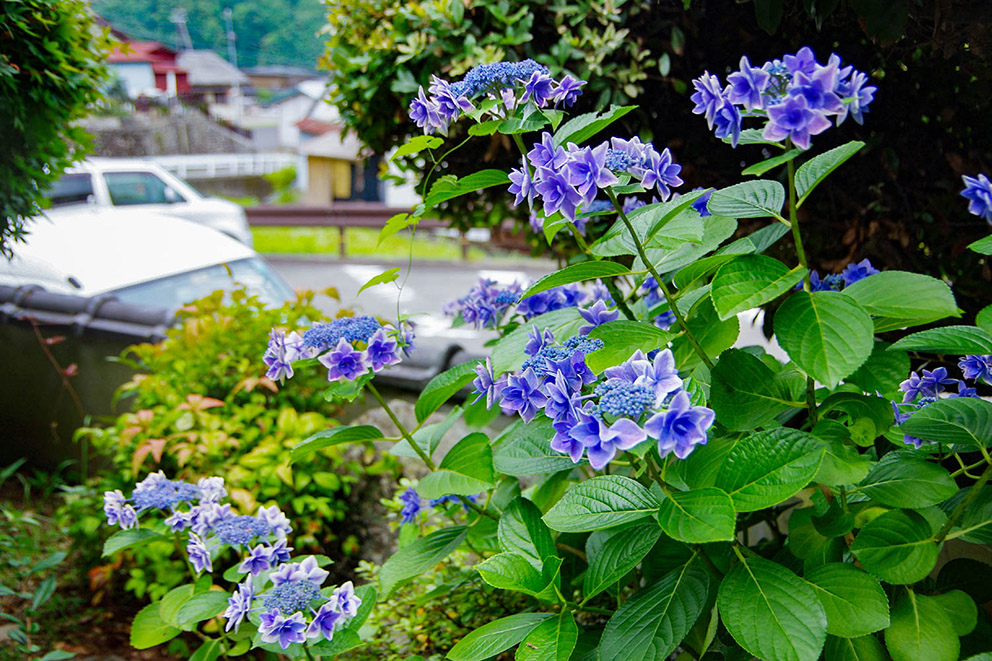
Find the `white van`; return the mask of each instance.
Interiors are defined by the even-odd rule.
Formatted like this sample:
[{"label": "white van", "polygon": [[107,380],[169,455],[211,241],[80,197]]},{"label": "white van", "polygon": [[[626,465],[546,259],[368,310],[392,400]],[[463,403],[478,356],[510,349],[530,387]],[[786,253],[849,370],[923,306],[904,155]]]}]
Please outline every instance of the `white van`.
[{"label": "white van", "polygon": [[139,206],[143,209],[181,218],[205,225],[224,233],[249,246],[253,243],[243,208],[230,201],[204,196],[185,182],[154,163],[137,159],[91,158],[69,169],[46,194],[53,208],[79,204],[86,204],[98,207],[116,207]]}]

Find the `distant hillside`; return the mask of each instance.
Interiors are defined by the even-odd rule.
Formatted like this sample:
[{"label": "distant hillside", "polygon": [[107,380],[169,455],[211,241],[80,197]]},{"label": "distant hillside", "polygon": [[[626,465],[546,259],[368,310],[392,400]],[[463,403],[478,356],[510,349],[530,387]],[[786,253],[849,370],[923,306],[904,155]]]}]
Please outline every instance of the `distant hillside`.
[{"label": "distant hillside", "polygon": [[315,68],[325,42],[315,34],[326,22],[326,10],[321,0],[93,0],[92,5],[95,11],[121,30],[137,40],[156,40],[174,47],[178,42],[175,25],[169,21],[170,12],[177,6],[187,10],[187,25],[194,48],[212,49],[226,57],[227,51],[223,12],[225,7],[232,8],[239,67],[261,65],[285,65]]}]

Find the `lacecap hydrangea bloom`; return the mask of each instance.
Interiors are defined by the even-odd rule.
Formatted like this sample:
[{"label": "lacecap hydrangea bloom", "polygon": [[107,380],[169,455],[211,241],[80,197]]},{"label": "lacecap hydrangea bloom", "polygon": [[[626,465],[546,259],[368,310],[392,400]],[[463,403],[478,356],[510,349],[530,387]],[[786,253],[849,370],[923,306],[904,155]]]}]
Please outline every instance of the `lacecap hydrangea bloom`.
[{"label": "lacecap hydrangea bloom", "polygon": [[532,206],[535,200],[541,200],[544,218],[548,218],[557,213],[574,223],[581,214],[600,213],[605,210],[601,200],[596,200],[599,191],[618,183],[620,175],[628,175],[637,180],[646,190],[655,190],[662,202],[672,197],[672,189],[684,183],[680,177],[681,165],[675,163],[670,151],[666,148],[658,152],[651,143],[643,143],[636,137],[630,140],[615,138],[594,147],[583,147],[570,143],[564,146],[556,144],[552,135],[545,131],[525,157],[520,168],[511,171],[509,192],[515,196],[515,204],[520,205],[525,201]]},{"label": "lacecap hydrangea bloom", "polygon": [[756,117],[763,121],[762,138],[777,142],[789,139],[797,148],[809,149],[811,137],[827,130],[834,122],[840,126],[849,116],[861,125],[878,88],[868,84],[867,75],[848,66],[842,66],[840,56],[832,53],[825,64],[819,63],[810,47],[804,47],[797,52],[754,67],[746,56],[741,58],[738,70],[728,76],[725,86],[716,75],[705,72],[693,82],[695,91],[690,97],[694,104],[693,113],[703,115],[717,137],[728,141],[736,148],[742,131],[742,123],[745,118]]},{"label": "lacecap hydrangea bloom", "polygon": [[374,374],[401,361],[401,353],[412,348],[413,337],[411,327],[398,332],[392,325],[383,325],[373,317],[364,315],[352,317],[342,317],[326,323],[316,323],[301,334],[296,331],[286,332],[274,329],[270,333],[268,345],[263,359],[268,368],[266,376],[274,380],[284,380],[293,376],[293,362],[314,358],[328,369],[328,381],[354,380],[370,372]]},{"label": "lacecap hydrangea bloom", "polygon": [[[601,470],[621,451],[630,450],[650,438],[654,440],[662,457],[672,454],[685,459],[697,445],[706,444],[708,431],[715,421],[714,412],[706,407],[693,405],[676,368],[673,354],[667,349],[646,355],[638,350],[623,364],[606,369],[601,377],[596,375],[586,365],[584,356],[603,347],[603,341],[580,335],[558,344],[552,333],[533,327],[525,351],[529,358],[517,372],[496,376],[490,362],[480,363],[476,370],[475,391],[491,405],[498,402],[505,414],[517,414],[527,423],[542,413],[552,420],[555,433],[550,446],[578,463],[585,457],[594,469]],[[589,317],[597,317],[599,310],[589,310]]]},{"label": "lacecap hydrangea bloom", "polygon": [[292,531],[288,518],[277,506],[260,507],[254,515],[237,514],[225,500],[227,493],[222,477],[201,478],[196,484],[169,479],[160,471],[138,482],[129,499],[119,490],[105,492],[104,509],[108,524],[127,529],[137,526],[139,514],[157,511],[168,516],[161,522],[175,534],[186,534],[185,551],[192,570],[197,573],[212,573],[227,549],[234,549],[239,555],[236,573],[245,577],[228,600],[228,606],[223,615],[227,619],[225,631],[237,630],[247,617],[256,614],[261,642],[278,644],[283,651],[294,643],[304,643],[310,639],[331,640],[335,632],[355,616],[361,603],[350,581],[334,589],[321,587],[328,575],[313,556],[294,562],[286,538]]},{"label": "lacecap hydrangea bloom", "polygon": [[493,117],[504,117],[522,104],[532,104],[539,108],[555,105],[572,106],[586,83],[566,74],[559,80],[554,79],[547,68],[530,59],[519,62],[503,62],[479,65],[468,71],[461,81],[450,82],[433,75],[427,93],[422,85],[409,107],[409,118],[428,134],[436,132],[446,135],[451,124],[456,121],[465,113],[475,110],[475,103],[481,99],[491,99],[498,102],[489,112]]}]

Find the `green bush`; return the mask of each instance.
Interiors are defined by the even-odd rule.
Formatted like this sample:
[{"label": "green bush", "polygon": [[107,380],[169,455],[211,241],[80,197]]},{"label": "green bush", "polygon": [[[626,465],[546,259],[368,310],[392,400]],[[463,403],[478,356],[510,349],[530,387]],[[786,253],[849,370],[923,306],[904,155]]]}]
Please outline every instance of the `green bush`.
[{"label": "green bush", "polygon": [[[357,552],[360,526],[348,518],[353,491],[366,488],[368,478],[398,470],[396,458],[379,456],[370,446],[349,450],[334,446],[315,454],[304,471],[294,471],[289,464],[290,449],[314,432],[335,425],[339,407],[322,396],[325,379],[318,374],[302,375],[282,387],[266,378],[260,359],[271,326],[295,326],[325,318],[308,295],[279,309],[270,309],[243,291],[235,291],[228,302],[219,291],[185,308],[180,325],[169,331],[165,342],[130,347],[126,360],[142,371],[120,389],[119,396],[130,402],[133,410],[118,416],[109,426],[80,429],[76,437],[110,466],[87,489],[70,492],[64,512],[71,519],[75,536],[90,545],[88,556],[93,562],[98,554],[100,494],[117,488],[129,493],[135,482],[150,472],[162,470],[171,478],[194,481],[201,476],[223,475],[232,500],[243,513],[254,513],[260,505],[278,504],[292,518],[297,551],[349,556]],[[128,566],[127,589],[140,596],[160,597],[183,580],[185,565],[171,544],[151,544],[134,552],[134,562]]]}]

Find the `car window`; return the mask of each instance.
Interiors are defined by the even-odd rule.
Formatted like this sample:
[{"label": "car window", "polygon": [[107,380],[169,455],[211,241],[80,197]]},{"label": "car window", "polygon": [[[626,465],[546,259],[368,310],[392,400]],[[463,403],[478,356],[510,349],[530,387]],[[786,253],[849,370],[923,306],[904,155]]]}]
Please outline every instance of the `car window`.
[{"label": "car window", "polygon": [[178,308],[218,290],[231,291],[242,283],[250,293],[257,295],[266,304],[279,305],[293,298],[293,291],[277,273],[262,259],[255,257],[207,267],[116,290],[111,293],[123,302],[154,307]]},{"label": "car window", "polygon": [[105,172],[104,176],[108,189],[112,204],[118,206],[144,204],[163,204],[171,202],[165,191],[170,187],[157,176],[148,172]]},{"label": "car window", "polygon": [[75,173],[71,174],[65,174],[54,183],[47,194],[47,198],[51,201],[52,208],[54,207],[87,202],[89,196],[93,194],[92,178],[90,174],[82,173]]}]

